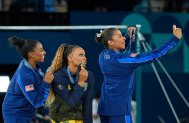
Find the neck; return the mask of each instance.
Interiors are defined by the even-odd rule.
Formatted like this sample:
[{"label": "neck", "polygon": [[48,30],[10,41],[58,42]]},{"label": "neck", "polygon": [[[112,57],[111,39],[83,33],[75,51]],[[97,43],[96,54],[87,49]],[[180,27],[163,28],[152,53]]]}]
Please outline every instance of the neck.
[{"label": "neck", "polygon": [[74,75],[75,75],[78,69],[79,68],[72,65],[68,65],[68,67],[70,71],[71,74]]},{"label": "neck", "polygon": [[36,62],[32,61],[33,60],[28,60],[28,62],[32,67],[32,68],[36,69]]},{"label": "neck", "polygon": [[110,50],[114,50],[115,52],[119,52],[121,51],[115,48],[109,48]]}]

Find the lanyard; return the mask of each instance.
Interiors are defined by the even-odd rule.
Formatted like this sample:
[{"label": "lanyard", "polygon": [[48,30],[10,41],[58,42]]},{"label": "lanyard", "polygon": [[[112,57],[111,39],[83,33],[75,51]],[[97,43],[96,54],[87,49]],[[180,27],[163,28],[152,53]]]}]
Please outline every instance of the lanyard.
[{"label": "lanyard", "polygon": [[76,73],[76,79],[74,81],[74,79],[71,75],[71,73],[68,66],[67,67],[67,72],[69,79],[73,85],[75,83],[78,81],[78,70]]},{"label": "lanyard", "polygon": [[[72,84],[76,83],[78,80],[78,70],[76,73],[76,78],[74,82],[74,80],[72,76],[71,77],[71,73],[68,66],[67,68],[67,73],[70,80]],[[86,91],[88,87],[88,83],[85,82],[84,85],[84,91]]]}]

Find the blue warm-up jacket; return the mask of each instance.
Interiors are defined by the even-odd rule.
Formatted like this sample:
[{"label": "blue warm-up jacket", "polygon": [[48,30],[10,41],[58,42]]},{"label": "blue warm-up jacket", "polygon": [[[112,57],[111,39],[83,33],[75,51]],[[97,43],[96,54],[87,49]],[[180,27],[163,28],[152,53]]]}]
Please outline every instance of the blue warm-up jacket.
[{"label": "blue warm-up jacket", "polygon": [[24,123],[24,119],[30,122],[35,115],[36,108],[37,108],[44,105],[44,103],[48,96],[50,85],[45,82],[44,83],[43,77],[44,75],[41,70],[39,66],[40,65],[37,65],[37,69],[34,70],[26,60],[22,60],[13,76],[11,80],[2,105],[2,110],[4,121],[6,123],[14,123],[18,122],[17,119],[23,119]]},{"label": "blue warm-up jacket", "polygon": [[142,65],[151,63],[156,60],[157,60],[164,55],[175,46],[179,39],[174,36],[171,36],[163,45],[149,52],[142,53],[132,57],[131,53],[116,52],[112,50],[106,49],[101,52],[99,56],[99,61],[100,67],[104,77],[104,80],[102,86],[100,99],[99,104],[98,113],[101,115],[111,116],[120,115],[130,115],[131,107],[131,103],[132,95],[134,87],[135,79],[135,74],[134,70],[138,67]]}]

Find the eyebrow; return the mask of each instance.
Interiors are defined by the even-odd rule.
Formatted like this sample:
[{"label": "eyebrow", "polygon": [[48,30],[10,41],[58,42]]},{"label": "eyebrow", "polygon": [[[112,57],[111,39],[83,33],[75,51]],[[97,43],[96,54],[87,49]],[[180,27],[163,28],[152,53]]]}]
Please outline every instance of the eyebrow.
[{"label": "eyebrow", "polygon": [[80,54],[86,54],[84,53],[77,53]]},{"label": "eyebrow", "polygon": [[85,55],[85,53],[77,52],[77,54],[82,55],[80,54]]},{"label": "eyebrow", "polygon": [[122,34],[115,34],[115,36],[122,36]]},{"label": "eyebrow", "polygon": [[44,50],[42,46],[41,48],[35,48],[39,50]]}]

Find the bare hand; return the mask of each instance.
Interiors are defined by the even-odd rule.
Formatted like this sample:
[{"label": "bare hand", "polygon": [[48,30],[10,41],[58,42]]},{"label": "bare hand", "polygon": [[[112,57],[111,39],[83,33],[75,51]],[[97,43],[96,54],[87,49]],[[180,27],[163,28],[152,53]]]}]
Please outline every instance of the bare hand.
[{"label": "bare hand", "polygon": [[54,78],[54,76],[52,72],[48,71],[45,75],[44,77],[44,81],[50,84],[50,82],[51,84]]},{"label": "bare hand", "polygon": [[182,31],[181,28],[177,28],[176,25],[173,25],[173,35],[177,37],[179,39],[181,39],[182,35]]},{"label": "bare hand", "polygon": [[83,87],[84,87],[84,84],[88,77],[88,71],[83,67],[81,67],[81,71],[79,73],[79,79],[78,84]]},{"label": "bare hand", "polygon": [[127,31],[129,37],[130,35],[130,30],[132,30],[132,35],[133,41],[135,39],[136,31],[136,27],[129,27]]}]

